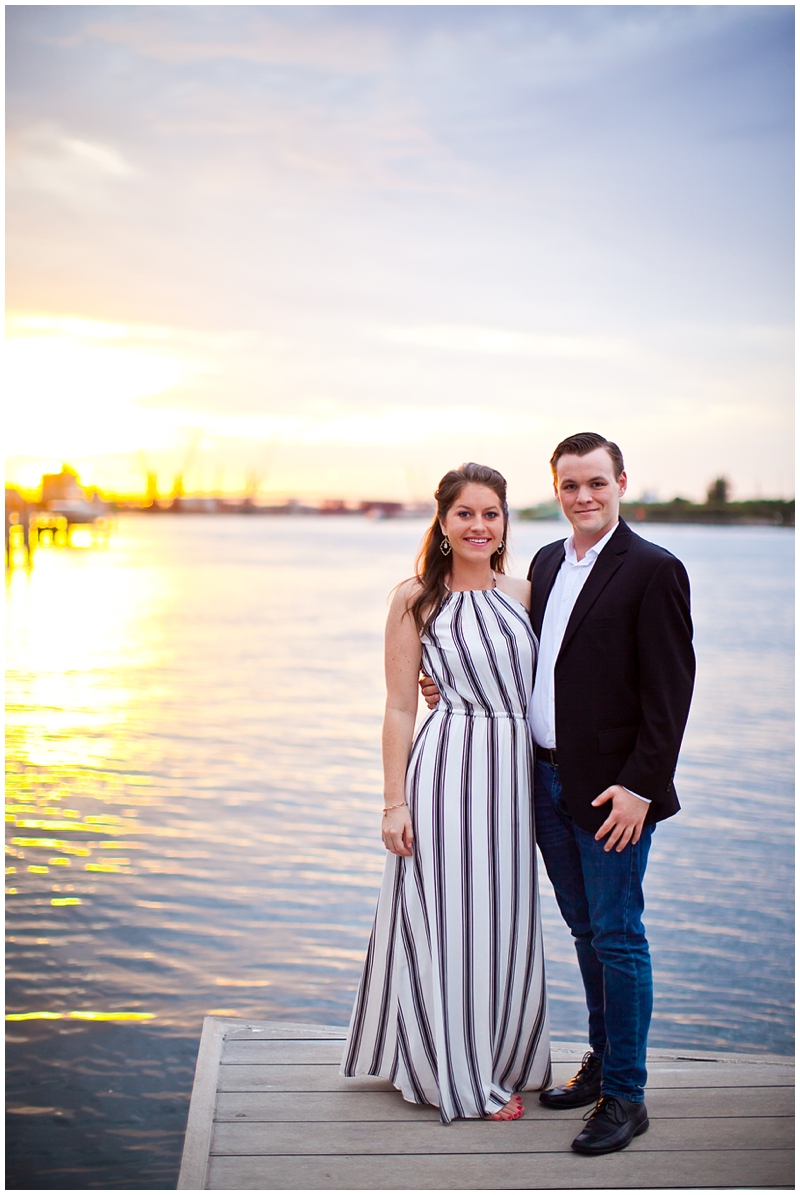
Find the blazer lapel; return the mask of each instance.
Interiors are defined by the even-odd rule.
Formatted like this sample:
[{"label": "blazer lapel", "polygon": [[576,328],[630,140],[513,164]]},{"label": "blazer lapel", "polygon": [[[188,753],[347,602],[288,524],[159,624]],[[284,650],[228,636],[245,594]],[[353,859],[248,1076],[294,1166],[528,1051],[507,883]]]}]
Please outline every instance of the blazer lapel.
[{"label": "blazer lapel", "polygon": [[617,530],[598,557],[578,597],[566,627],[559,654],[560,655],[601,593],[623,563],[629,544],[631,532],[627,525],[621,519]]},{"label": "blazer lapel", "polygon": [[554,544],[550,553],[537,559],[530,573],[531,587],[531,599],[530,618],[533,630],[537,638],[540,638],[543,620],[547,601],[559,570],[565,558],[565,552],[563,544]]}]

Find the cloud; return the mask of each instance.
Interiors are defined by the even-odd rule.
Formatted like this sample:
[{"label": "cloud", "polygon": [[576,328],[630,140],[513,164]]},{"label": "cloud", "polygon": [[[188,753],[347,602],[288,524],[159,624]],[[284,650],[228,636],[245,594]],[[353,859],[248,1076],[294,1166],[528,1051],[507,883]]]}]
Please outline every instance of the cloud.
[{"label": "cloud", "polygon": [[[37,377],[37,353],[69,353],[72,371],[115,359],[130,382],[147,380],[143,362],[179,364],[168,387],[127,396],[128,431],[114,442],[164,444],[198,426],[208,444],[244,461],[250,444],[280,443],[287,481],[309,486],[332,447],[373,493],[391,474],[392,452],[412,460],[423,447],[437,460],[490,449],[500,462],[504,435],[522,458],[533,439],[551,445],[578,426],[599,426],[647,461],[646,483],[700,493],[711,468],[742,472],[742,492],[757,466],[763,477],[790,457],[791,360],[791,9],[780,6],[102,6],[16,6],[9,8],[9,300],[25,319],[11,328]],[[107,372],[109,410],[122,410]],[[544,430],[523,419],[529,411],[549,420]]]},{"label": "cloud", "polygon": [[633,344],[621,337],[542,334],[469,326],[447,325],[426,326],[382,329],[379,334],[386,340],[394,343],[439,350],[446,352],[484,354],[502,356],[584,358],[610,358],[628,356],[635,350]]},{"label": "cloud", "polygon": [[[485,413],[478,408],[463,406],[426,408],[424,414],[404,406],[384,406],[368,412],[346,408],[329,401],[315,403],[303,413],[280,415],[225,415],[206,412],[159,408],[159,416],[174,428],[196,429],[211,439],[272,443],[284,446],[391,447],[435,444],[444,437],[485,423]],[[493,421],[492,434],[495,438],[504,436],[531,436],[543,426],[542,418],[533,413],[524,411],[503,414]]]},{"label": "cloud", "polygon": [[44,121],[35,124],[9,136],[8,182],[10,197],[32,192],[48,195],[76,206],[93,205],[107,194],[110,185],[137,179],[142,172],[114,146],[67,134],[54,122]]},{"label": "cloud", "polygon": [[76,138],[62,137],[59,141],[58,147],[63,155],[75,162],[79,163],[91,172],[108,177],[119,178],[135,177],[138,172],[117,150],[112,147],[94,144]]},{"label": "cloud", "polygon": [[225,23],[200,17],[188,23],[183,14],[176,16],[151,11],[135,22],[103,20],[90,22],[83,31],[84,38],[128,47],[140,55],[171,65],[234,61],[371,74],[386,68],[391,43],[385,31],[378,28],[359,27],[326,19],[324,12],[313,22],[273,18],[254,8],[243,14],[241,8],[236,15],[227,10]]},{"label": "cloud", "polygon": [[10,311],[6,318],[6,331],[9,338],[53,336],[86,343],[124,340],[133,342],[138,346],[186,348],[226,351],[240,350],[257,339],[254,333],[245,331],[232,331],[216,333],[178,327],[137,324],[126,324],[86,319],[78,316],[22,313]]}]

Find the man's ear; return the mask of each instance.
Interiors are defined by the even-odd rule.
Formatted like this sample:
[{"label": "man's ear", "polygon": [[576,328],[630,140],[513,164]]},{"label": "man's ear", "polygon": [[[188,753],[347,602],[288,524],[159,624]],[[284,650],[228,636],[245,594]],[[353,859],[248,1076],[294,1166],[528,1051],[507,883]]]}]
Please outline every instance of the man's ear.
[{"label": "man's ear", "polygon": [[620,487],[620,498],[626,493],[627,487],[627,476],[625,471],[623,470],[620,475],[618,479],[618,483]]},{"label": "man's ear", "polygon": [[554,478],[553,483],[553,488],[555,497],[560,506],[560,496],[558,486],[558,482],[557,478]]}]

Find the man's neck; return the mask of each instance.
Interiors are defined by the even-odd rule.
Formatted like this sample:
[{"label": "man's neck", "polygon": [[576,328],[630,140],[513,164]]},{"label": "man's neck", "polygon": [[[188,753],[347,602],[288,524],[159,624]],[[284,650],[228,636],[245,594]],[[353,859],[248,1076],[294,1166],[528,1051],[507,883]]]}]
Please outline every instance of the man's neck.
[{"label": "man's neck", "polygon": [[615,530],[619,524],[618,518],[611,522],[598,532],[590,535],[581,534],[577,529],[573,528],[573,533],[572,538],[576,557],[579,562],[583,560],[586,554]]}]

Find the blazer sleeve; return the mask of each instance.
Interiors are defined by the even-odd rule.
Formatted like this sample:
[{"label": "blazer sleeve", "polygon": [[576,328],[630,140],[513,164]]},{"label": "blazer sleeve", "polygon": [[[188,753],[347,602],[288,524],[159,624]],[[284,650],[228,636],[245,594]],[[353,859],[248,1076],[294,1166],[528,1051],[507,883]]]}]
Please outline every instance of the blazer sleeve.
[{"label": "blazer sleeve", "polygon": [[641,602],[637,625],[637,640],[639,671],[639,688],[642,716],[634,748],[619,775],[617,783],[657,803],[664,799],[672,781],[689,712],[695,676],[695,657],[692,644],[689,579],[682,562],[669,555],[655,570]]}]

